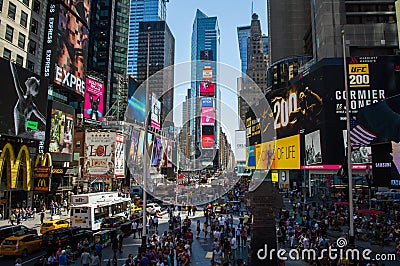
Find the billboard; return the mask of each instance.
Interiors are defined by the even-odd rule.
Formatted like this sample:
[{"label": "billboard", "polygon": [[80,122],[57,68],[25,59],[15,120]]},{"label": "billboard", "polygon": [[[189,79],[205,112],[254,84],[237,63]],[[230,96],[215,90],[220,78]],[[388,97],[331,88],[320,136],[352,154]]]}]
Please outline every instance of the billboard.
[{"label": "billboard", "polygon": [[0,77],[0,82],[4,88],[0,92],[0,104],[1,108],[0,117],[0,133],[5,135],[16,136],[28,139],[43,140],[45,139],[47,108],[47,101],[48,83],[46,79],[22,68],[7,60],[0,58],[0,72],[2,73]]},{"label": "billboard", "polygon": [[125,177],[125,155],[124,151],[125,143],[125,139],[124,135],[116,133],[115,154],[115,175],[117,178],[122,177],[122,178]]},{"label": "billboard", "polygon": [[69,10],[61,4],[49,4],[48,6],[46,26],[45,31],[46,33],[44,45],[42,73],[44,77],[48,77],[50,81],[62,87],[73,91],[83,97],[85,88],[85,80],[84,80],[86,65],[88,46],[88,27],[81,21]]},{"label": "billboard", "polygon": [[51,186],[50,182],[51,182],[52,167],[50,166],[36,166],[34,169],[34,176],[33,183],[34,191],[43,191],[47,192],[50,191]]},{"label": "billboard", "polygon": [[133,78],[129,76],[128,81],[128,103],[126,116],[129,121],[132,122],[137,122],[144,123],[145,121],[146,113],[145,115],[146,109],[146,93],[144,89],[137,90],[140,84]]},{"label": "billboard", "polygon": [[202,148],[205,149],[209,149],[214,147],[214,135],[202,135]]},{"label": "billboard", "polygon": [[92,132],[86,131],[85,138],[85,157],[83,169],[84,177],[114,177],[115,173],[115,163],[116,141],[116,132]]},{"label": "billboard", "polygon": [[[393,162],[397,171],[397,173],[400,173],[400,143],[398,143],[392,142],[392,152]],[[394,173],[394,175],[392,175],[389,186],[393,188],[400,188],[400,178],[398,174]]]},{"label": "billboard", "polygon": [[173,143],[170,141],[168,141],[167,152],[167,167],[169,168],[173,167],[172,160],[173,162]]},{"label": "billboard", "polygon": [[242,130],[236,130],[235,133],[235,157],[237,162],[240,161],[245,161],[246,159],[246,131]]},{"label": "billboard", "polygon": [[214,126],[212,125],[203,125],[202,128],[202,135],[214,135]]},{"label": "billboard", "polygon": [[88,76],[85,83],[86,85],[84,105],[84,115],[85,121],[90,123],[102,121],[103,117],[104,103],[104,85],[102,81],[96,78]]},{"label": "billboard", "polygon": [[53,100],[51,110],[50,119],[49,142],[49,152],[54,153],[54,159],[58,161],[57,154],[67,154],[72,156],[73,150],[73,144],[74,122],[75,110],[70,106],[54,101]]},{"label": "billboard", "polygon": [[155,137],[154,139],[153,146],[153,150],[151,160],[151,165],[154,166],[159,166],[161,161],[162,155],[162,140],[159,138]]},{"label": "billboard", "polygon": [[160,125],[161,107],[161,103],[156,97],[153,93],[152,96],[151,113],[150,126],[158,130],[160,130]]},{"label": "billboard", "polygon": [[305,135],[305,163],[306,165],[317,164],[322,163],[322,155],[321,144],[320,129]]},{"label": "billboard", "polygon": [[89,26],[90,18],[90,0],[62,0],[64,4],[82,20],[86,26]]},{"label": "billboard", "polygon": [[[368,164],[372,163],[372,154],[371,147],[363,146],[360,147],[356,149],[353,146],[351,154],[351,160],[353,164]],[[346,147],[347,149],[347,130],[343,130],[343,140],[345,151],[346,152],[347,152]]]},{"label": "billboard", "polygon": [[215,84],[211,82],[205,81],[201,81],[200,84],[200,96],[214,96],[215,92]]},{"label": "billboard", "polygon": [[211,50],[201,50],[200,53],[200,60],[206,60],[213,61],[213,51]]},{"label": "billboard", "polygon": [[203,97],[201,101],[202,101],[202,107],[213,107],[213,98],[211,97]]},{"label": "billboard", "polygon": [[203,125],[214,125],[215,121],[215,111],[213,107],[202,107],[201,120]]},{"label": "billboard", "polygon": [[210,66],[204,66],[202,72],[202,80],[207,81],[212,81],[213,77],[212,79],[213,70],[212,72],[212,67]]}]

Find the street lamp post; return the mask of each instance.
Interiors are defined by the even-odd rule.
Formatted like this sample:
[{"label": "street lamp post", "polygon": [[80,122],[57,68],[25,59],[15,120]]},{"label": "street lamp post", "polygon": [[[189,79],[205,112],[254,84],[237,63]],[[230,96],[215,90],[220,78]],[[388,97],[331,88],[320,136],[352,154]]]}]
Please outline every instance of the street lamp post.
[{"label": "street lamp post", "polygon": [[351,154],[352,150],[351,147],[350,132],[351,128],[350,127],[350,112],[349,107],[350,109],[349,98],[349,92],[347,76],[346,50],[345,36],[345,32],[343,29],[341,32],[342,36],[343,54],[344,74],[344,78],[346,97],[346,115],[347,137],[347,149],[348,183],[349,205],[349,244],[354,246],[355,242],[354,235],[353,200],[353,196],[352,187],[353,189],[352,170]]},{"label": "street lamp post", "polygon": [[147,214],[146,210],[147,206],[147,197],[146,193],[148,170],[149,172],[148,165],[148,128],[149,96],[149,66],[150,62],[149,58],[150,54],[150,32],[151,28],[150,26],[146,29],[148,30],[147,37],[147,56],[146,77],[146,81],[145,114],[145,134],[144,138],[145,148],[145,152],[143,158],[143,207],[142,211],[143,219],[142,244],[142,248],[146,248],[147,244]]}]

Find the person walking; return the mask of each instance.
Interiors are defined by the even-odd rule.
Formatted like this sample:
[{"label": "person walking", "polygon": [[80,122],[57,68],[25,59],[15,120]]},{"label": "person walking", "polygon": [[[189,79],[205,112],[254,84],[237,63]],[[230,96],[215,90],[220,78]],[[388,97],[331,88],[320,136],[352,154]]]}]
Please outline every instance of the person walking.
[{"label": "person walking", "polygon": [[10,216],[10,221],[11,225],[14,225],[14,223],[16,220],[16,216],[14,212],[15,211],[13,211]]},{"label": "person walking", "polygon": [[66,251],[64,250],[62,250],[60,255],[58,257],[58,265],[61,266],[67,266],[68,262],[67,255],[66,256]]},{"label": "person walking", "polygon": [[236,237],[237,236],[233,235],[230,241],[231,253],[232,260],[235,261],[236,259],[236,252],[237,246]]},{"label": "person walking", "polygon": [[101,265],[102,257],[102,247],[103,249],[101,242],[100,244],[100,240],[96,243],[95,248],[95,253],[96,251],[98,258],[99,256],[100,263]]},{"label": "person walking", "polygon": [[91,259],[91,264],[92,262],[91,266],[100,266],[101,262],[101,260],[97,252],[95,251],[92,256]]},{"label": "person walking", "polygon": [[45,216],[45,212],[43,208],[40,214],[40,218],[41,224],[43,224]]},{"label": "person walking", "polygon": [[132,233],[133,237],[133,239],[136,239],[136,231],[137,233],[138,223],[135,221],[134,220],[131,226]]},{"label": "person walking", "polygon": [[122,253],[123,241],[124,236],[123,232],[120,232],[118,235],[118,248],[120,253]]},{"label": "person walking", "polygon": [[197,224],[196,229],[197,233],[196,238],[199,239],[200,237],[201,228],[200,227],[200,220],[197,220]]},{"label": "person walking", "polygon": [[22,266],[22,260],[19,258],[17,258],[15,264],[15,266]]},{"label": "person walking", "polygon": [[142,238],[143,226],[143,225],[142,221],[139,221],[138,226],[138,237],[141,238]]},{"label": "person walking", "polygon": [[90,253],[89,253],[87,248],[86,247],[81,255],[81,265],[84,266],[89,266],[89,265],[91,262],[91,258]]},{"label": "person walking", "polygon": [[212,256],[212,261],[214,266],[218,266],[222,265],[222,250],[221,250],[219,245],[217,245],[213,251]]},{"label": "person walking", "polygon": [[118,239],[116,235],[114,235],[111,242],[111,247],[113,251],[114,254],[113,259],[116,259],[117,256],[116,256],[118,249],[118,243],[119,245]]}]

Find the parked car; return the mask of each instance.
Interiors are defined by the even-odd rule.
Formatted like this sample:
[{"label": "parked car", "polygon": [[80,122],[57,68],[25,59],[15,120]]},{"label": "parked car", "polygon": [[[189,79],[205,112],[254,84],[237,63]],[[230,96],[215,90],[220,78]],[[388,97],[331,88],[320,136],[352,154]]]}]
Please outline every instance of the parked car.
[{"label": "parked car", "polygon": [[48,220],[46,221],[42,224],[40,229],[40,233],[43,234],[51,230],[59,229],[62,228],[66,228],[70,227],[70,223],[68,220],[62,219],[55,219],[53,220]]},{"label": "parked car", "polygon": [[76,251],[78,242],[81,242],[83,245],[86,241],[89,248],[93,247],[94,243],[93,239],[94,239],[92,230],[83,229],[79,227],[71,227],[69,228],[62,228],[49,231],[42,235],[41,248],[49,252],[56,250],[59,248],[65,249],[69,245],[72,249]]},{"label": "parked car", "polygon": [[27,255],[32,253],[38,250],[40,250],[40,245],[41,239],[38,235],[34,234],[26,234],[28,235],[16,236],[12,236],[5,239],[2,243],[0,249],[0,254],[4,256],[19,256],[26,257]]},{"label": "parked car", "polygon": [[104,229],[114,228],[119,229],[126,235],[130,233],[131,229],[132,221],[121,215],[117,215],[117,216],[110,217],[106,217],[103,221],[101,225],[101,228]]},{"label": "parked car", "polygon": [[33,234],[37,235],[37,230],[33,228],[29,228],[23,225],[13,225],[15,226],[10,225],[0,226],[0,243],[5,239],[11,236],[16,235],[20,235]]},{"label": "parked car", "polygon": [[147,203],[146,210],[147,213],[151,215],[155,215],[157,213],[161,212],[161,208],[159,204],[157,203]]}]

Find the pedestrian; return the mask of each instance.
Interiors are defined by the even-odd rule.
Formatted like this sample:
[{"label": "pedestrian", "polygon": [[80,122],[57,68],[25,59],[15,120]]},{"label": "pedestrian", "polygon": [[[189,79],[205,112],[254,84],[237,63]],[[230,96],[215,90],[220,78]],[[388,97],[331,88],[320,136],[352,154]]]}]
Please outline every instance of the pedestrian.
[{"label": "pedestrian", "polygon": [[138,226],[138,223],[135,221],[134,220],[131,226],[132,231],[133,239],[136,239],[136,234]]},{"label": "pedestrian", "polygon": [[197,220],[197,224],[196,228],[197,232],[196,238],[199,239],[200,237],[201,228],[200,227],[200,220]]},{"label": "pedestrian", "polygon": [[236,259],[236,252],[237,246],[236,237],[237,236],[233,235],[230,241],[231,252],[231,256],[234,262]]},{"label": "pedestrian", "polygon": [[10,216],[10,221],[11,225],[14,225],[15,220],[16,222],[16,217],[14,211],[13,211]]},{"label": "pedestrian", "polygon": [[66,199],[64,199],[63,204],[64,211],[67,212],[68,210],[68,204]]},{"label": "pedestrian", "polygon": [[42,225],[43,224],[45,216],[45,212],[43,208],[40,215],[40,220]]},{"label": "pedestrian", "polygon": [[89,266],[89,265],[91,262],[91,258],[90,253],[89,253],[87,248],[86,247],[81,255],[81,265],[84,266]]},{"label": "pedestrian", "polygon": [[21,265],[22,261],[20,258],[17,258],[15,262],[15,266],[22,266],[22,263]]},{"label": "pedestrian", "polygon": [[119,244],[117,236],[114,233],[114,235],[111,242],[111,247],[113,251],[114,254],[113,259],[115,258],[116,260],[116,256],[118,249],[118,244]]},{"label": "pedestrian", "polygon": [[62,250],[61,253],[58,258],[58,265],[61,266],[67,266],[68,264],[68,260],[66,255],[66,251],[64,250]]},{"label": "pedestrian", "polygon": [[247,245],[247,226],[243,226],[241,229],[240,233],[241,235],[241,243],[242,245],[240,246],[246,247]]},{"label": "pedestrian", "polygon": [[120,253],[122,253],[123,240],[124,236],[123,232],[120,232],[118,235],[118,248]]},{"label": "pedestrian", "polygon": [[221,251],[219,245],[217,245],[214,249],[212,255],[212,260],[211,260],[214,266],[220,266],[222,263],[222,249]]},{"label": "pedestrian", "polygon": [[142,238],[143,226],[143,225],[142,221],[139,221],[138,226],[138,237],[141,238]]},{"label": "pedestrian", "polygon": [[[92,262],[91,266],[99,266],[101,264],[101,260],[97,252],[95,250],[91,258],[91,264]],[[126,266],[128,266],[127,264]]]},{"label": "pedestrian", "polygon": [[129,254],[128,258],[125,262],[125,266],[134,266],[133,254]]},{"label": "pedestrian", "polygon": [[100,240],[96,243],[95,248],[95,250],[99,258],[100,262],[102,261],[102,245]]},{"label": "pedestrian", "polygon": [[153,221],[154,223],[154,227],[157,232],[158,232],[159,218],[158,220],[157,213],[154,217]]}]

